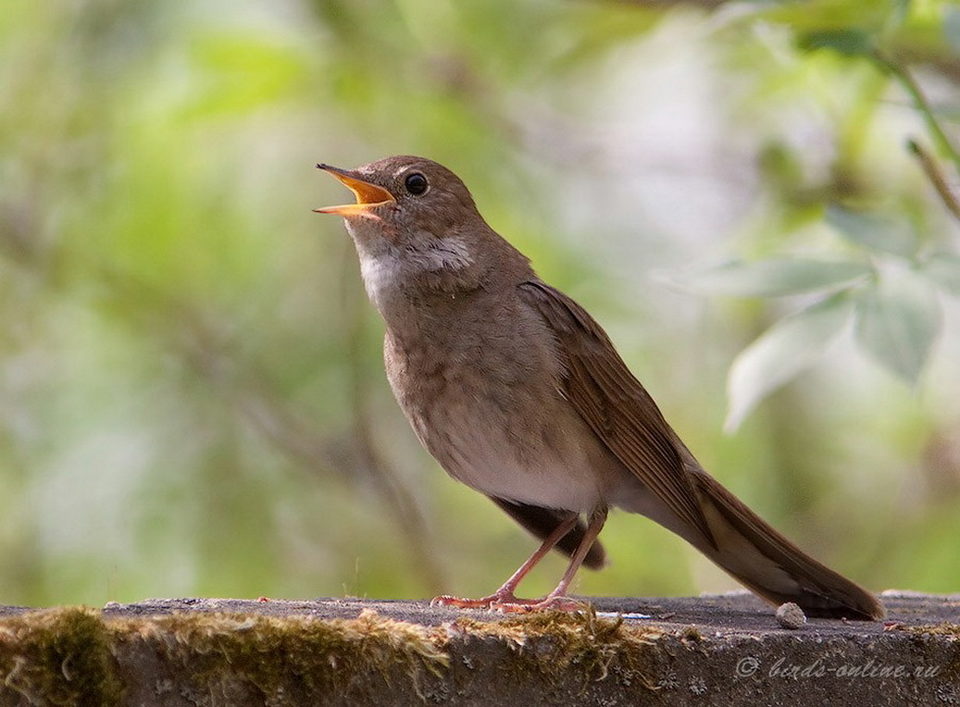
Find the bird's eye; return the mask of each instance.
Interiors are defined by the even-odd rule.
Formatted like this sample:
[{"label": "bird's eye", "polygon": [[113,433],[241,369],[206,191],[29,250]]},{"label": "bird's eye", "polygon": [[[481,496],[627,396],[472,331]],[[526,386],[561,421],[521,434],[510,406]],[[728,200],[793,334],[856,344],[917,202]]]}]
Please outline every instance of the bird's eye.
[{"label": "bird's eye", "polygon": [[425,176],[418,171],[407,176],[404,182],[405,189],[411,194],[417,196],[424,194],[427,190],[429,185]]}]

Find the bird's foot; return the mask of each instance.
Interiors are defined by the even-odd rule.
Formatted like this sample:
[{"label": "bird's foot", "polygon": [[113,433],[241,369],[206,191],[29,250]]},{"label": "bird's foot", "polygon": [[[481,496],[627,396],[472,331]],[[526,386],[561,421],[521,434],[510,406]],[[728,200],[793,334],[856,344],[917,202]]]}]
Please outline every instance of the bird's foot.
[{"label": "bird's foot", "polygon": [[531,601],[540,601],[538,600],[526,600],[518,598],[510,591],[499,591],[486,597],[475,599],[460,598],[448,595],[441,595],[433,598],[430,603],[431,606],[450,606],[460,608],[469,608],[492,609],[503,603],[522,604]]},{"label": "bird's foot", "polygon": [[569,612],[586,610],[589,606],[587,602],[575,600],[569,597],[561,595],[549,595],[543,599],[521,600],[514,602],[502,602],[492,605],[491,608],[504,613],[527,613],[541,611],[565,611]]},{"label": "bird's foot", "polygon": [[477,608],[498,611],[502,613],[524,613],[548,610],[563,611],[582,611],[589,606],[586,602],[578,601],[562,595],[549,595],[543,598],[531,599],[518,598],[512,592],[502,591],[489,596],[477,599],[466,599],[445,595],[437,596],[431,600],[431,606],[450,606],[460,608]]}]

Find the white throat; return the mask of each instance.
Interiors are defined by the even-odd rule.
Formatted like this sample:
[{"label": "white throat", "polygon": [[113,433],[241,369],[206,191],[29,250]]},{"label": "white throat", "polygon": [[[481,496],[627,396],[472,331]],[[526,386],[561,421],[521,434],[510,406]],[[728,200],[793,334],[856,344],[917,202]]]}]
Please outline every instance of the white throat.
[{"label": "white throat", "polygon": [[386,315],[393,301],[411,287],[434,287],[441,289],[450,282],[448,278],[457,275],[475,261],[464,239],[455,236],[439,239],[429,236],[414,240],[420,247],[411,245],[399,246],[380,238],[372,242],[352,234],[357,247],[364,285],[370,299],[382,314]]}]

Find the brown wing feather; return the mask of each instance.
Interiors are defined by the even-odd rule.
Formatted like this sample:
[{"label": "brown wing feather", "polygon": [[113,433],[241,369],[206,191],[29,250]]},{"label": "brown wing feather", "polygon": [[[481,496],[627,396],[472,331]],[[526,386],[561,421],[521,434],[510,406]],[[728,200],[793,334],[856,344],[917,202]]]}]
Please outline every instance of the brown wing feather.
[{"label": "brown wing feather", "polygon": [[710,545],[717,547],[702,512],[693,481],[685,470],[675,436],[650,395],[628,369],[604,331],[583,308],[564,294],[536,279],[520,284],[521,296],[538,310],[554,333],[564,360],[565,369],[562,392],[606,447],[680,518],[699,530]]},{"label": "brown wing feather", "polygon": [[[564,512],[532,505],[518,503],[490,496],[493,501],[533,535],[543,540],[556,528],[566,515]],[[575,527],[557,543],[556,548],[571,557],[582,542],[586,529],[586,525],[581,518]],[[601,569],[606,564],[606,554],[600,542],[595,540],[582,564],[592,569]]]}]

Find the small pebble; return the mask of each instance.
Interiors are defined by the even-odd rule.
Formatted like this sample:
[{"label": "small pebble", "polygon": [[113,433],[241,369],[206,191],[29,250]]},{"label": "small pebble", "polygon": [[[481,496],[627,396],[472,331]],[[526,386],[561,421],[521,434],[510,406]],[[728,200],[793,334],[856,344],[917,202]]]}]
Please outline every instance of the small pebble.
[{"label": "small pebble", "polygon": [[776,619],[780,626],[786,629],[796,630],[802,627],[806,622],[806,617],[802,609],[796,603],[788,602],[779,606],[776,612]]}]

